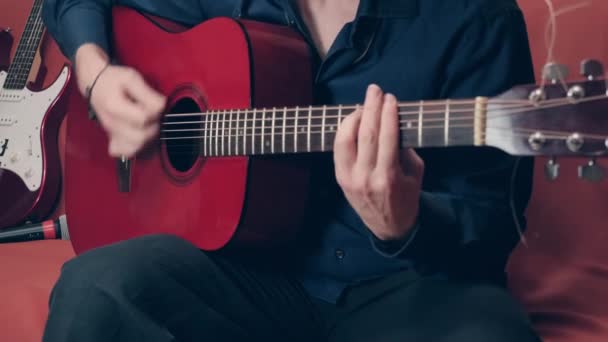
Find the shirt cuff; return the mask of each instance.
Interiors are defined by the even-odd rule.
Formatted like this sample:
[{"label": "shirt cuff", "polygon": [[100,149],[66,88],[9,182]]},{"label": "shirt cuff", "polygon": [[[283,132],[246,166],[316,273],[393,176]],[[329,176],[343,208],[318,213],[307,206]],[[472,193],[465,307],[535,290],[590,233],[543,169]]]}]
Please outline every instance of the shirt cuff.
[{"label": "shirt cuff", "polygon": [[417,233],[420,228],[419,220],[417,220],[415,224],[408,234],[403,238],[398,240],[384,241],[378,238],[369,230],[369,235],[370,241],[375,251],[384,257],[389,258],[395,258],[403,254],[404,252],[412,242],[417,234]]}]

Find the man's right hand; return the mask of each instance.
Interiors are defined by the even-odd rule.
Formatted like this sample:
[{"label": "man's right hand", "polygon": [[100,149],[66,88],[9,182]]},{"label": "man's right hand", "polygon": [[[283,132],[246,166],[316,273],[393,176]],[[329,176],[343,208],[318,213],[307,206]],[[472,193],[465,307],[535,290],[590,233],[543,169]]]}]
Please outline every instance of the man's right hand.
[{"label": "man's right hand", "polygon": [[[145,147],[145,145],[155,138],[159,131],[161,115],[166,105],[166,98],[148,85],[140,73],[131,68],[119,66],[110,66],[105,69],[109,59],[106,53],[95,45],[86,44],[79,48],[76,54],[76,71],[78,79],[78,84],[81,94],[85,94],[85,89],[90,86],[98,75],[98,79],[91,93],[91,104],[100,123],[107,133],[109,140],[109,154],[113,157],[132,157]],[[103,74],[98,74],[103,70]]]}]

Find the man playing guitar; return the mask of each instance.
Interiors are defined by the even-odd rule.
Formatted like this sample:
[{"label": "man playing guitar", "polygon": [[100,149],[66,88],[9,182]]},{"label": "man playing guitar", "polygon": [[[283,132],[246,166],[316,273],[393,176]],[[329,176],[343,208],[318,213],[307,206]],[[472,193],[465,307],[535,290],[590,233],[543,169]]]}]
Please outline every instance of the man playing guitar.
[{"label": "man playing guitar", "polygon": [[166,101],[136,70],[111,64],[110,25],[112,5],[124,5],[192,27],[210,18],[224,16],[291,26],[306,38],[313,52],[315,104],[359,103],[365,97],[362,108],[350,114],[340,127],[331,158],[310,159],[317,170],[317,210],[310,213],[310,239],[300,241],[300,245],[259,259],[218,252],[203,252],[185,240],[165,235],[145,236],[92,250],[68,262],[52,294],[44,341],[315,341],[538,341],[523,311],[505,291],[504,266],[511,250],[519,240],[518,227],[526,225],[523,215],[531,189],[532,160],[515,158],[492,149],[400,150],[397,101],[495,95],[517,84],[533,83],[533,73],[524,20],[515,0],[168,0],[46,0],[43,11],[46,24],[66,55],[74,61],[81,93],[87,97],[109,139],[108,154],[131,159],[157,136]]}]

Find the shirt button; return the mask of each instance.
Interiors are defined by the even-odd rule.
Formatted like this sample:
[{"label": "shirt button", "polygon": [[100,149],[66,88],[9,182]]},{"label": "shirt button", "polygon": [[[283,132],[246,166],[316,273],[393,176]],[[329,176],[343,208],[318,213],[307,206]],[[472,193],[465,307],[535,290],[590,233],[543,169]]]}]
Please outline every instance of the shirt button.
[{"label": "shirt button", "polygon": [[335,254],[337,259],[342,260],[344,258],[345,254],[343,250],[341,249],[336,249]]}]

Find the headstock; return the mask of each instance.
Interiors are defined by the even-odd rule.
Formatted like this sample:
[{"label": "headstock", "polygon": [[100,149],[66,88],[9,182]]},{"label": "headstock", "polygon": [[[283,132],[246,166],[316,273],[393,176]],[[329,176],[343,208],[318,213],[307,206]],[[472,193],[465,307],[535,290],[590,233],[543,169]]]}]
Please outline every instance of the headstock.
[{"label": "headstock", "polygon": [[579,177],[588,181],[596,182],[604,179],[605,173],[597,163],[596,158],[608,155],[608,83],[604,78],[604,70],[602,64],[593,60],[586,60],[581,63],[580,73],[585,79],[578,82],[564,82],[568,75],[567,67],[557,64],[548,64],[543,71],[543,81],[541,85],[532,85],[516,87],[500,96],[489,101],[487,109],[486,144],[499,148],[513,155],[528,156],[550,156],[551,160],[546,167],[547,178],[555,180],[560,172],[556,157],[589,157],[591,161],[579,168]]}]

